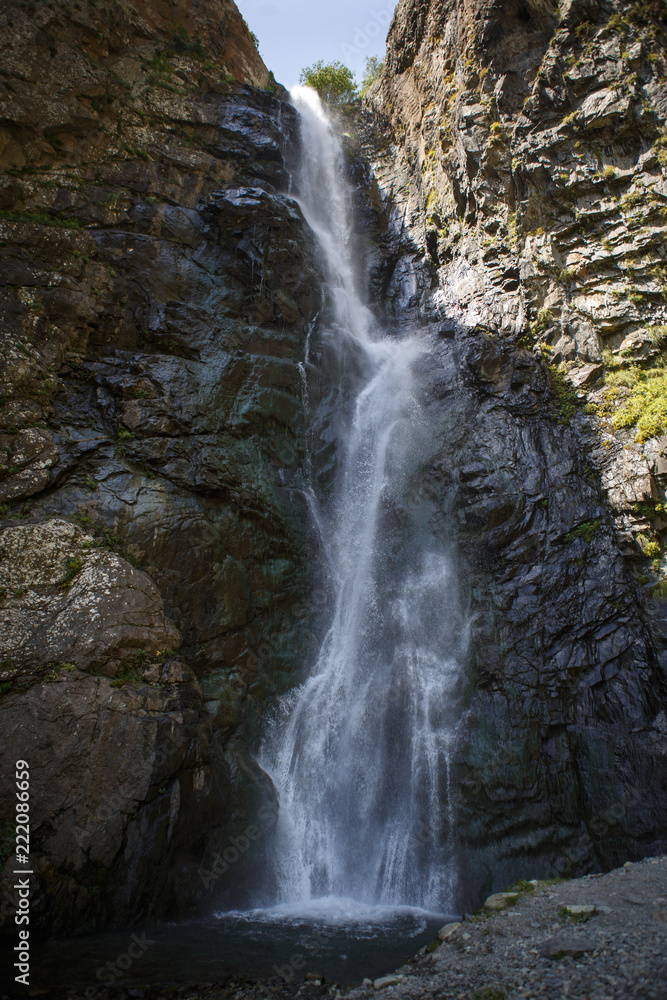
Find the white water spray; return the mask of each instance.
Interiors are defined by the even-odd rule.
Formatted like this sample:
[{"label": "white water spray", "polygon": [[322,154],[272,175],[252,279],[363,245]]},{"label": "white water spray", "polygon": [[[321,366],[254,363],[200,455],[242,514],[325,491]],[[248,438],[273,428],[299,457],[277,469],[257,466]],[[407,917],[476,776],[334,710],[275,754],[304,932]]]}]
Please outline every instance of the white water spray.
[{"label": "white water spray", "polygon": [[278,789],[281,810],[275,861],[281,903],[300,904],[326,897],[350,898],[367,904],[412,905],[443,912],[452,909],[455,884],[449,781],[449,765],[456,714],[454,694],[467,644],[467,625],[459,603],[457,579],[447,543],[430,528],[419,485],[430,440],[420,400],[419,363],[426,346],[413,334],[397,340],[380,331],[358,288],[352,248],[352,212],[342,147],[313,90],[298,87],[291,96],[301,117],[302,155],[297,187],[304,216],[319,240],[333,319],[326,336],[334,339],[342,360],[351,352],[363,359],[364,379],[351,403],[345,432],[339,442],[340,467],[332,498],[318,507],[317,517],[333,567],[336,609],[310,678],[286,699],[263,741],[261,760]]}]

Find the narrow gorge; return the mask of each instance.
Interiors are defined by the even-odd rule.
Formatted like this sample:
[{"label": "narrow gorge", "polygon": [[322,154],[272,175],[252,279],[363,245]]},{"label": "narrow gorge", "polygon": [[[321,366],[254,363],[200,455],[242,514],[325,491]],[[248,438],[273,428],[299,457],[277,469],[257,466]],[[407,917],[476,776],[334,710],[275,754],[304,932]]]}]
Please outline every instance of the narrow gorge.
[{"label": "narrow gorge", "polygon": [[313,91],[276,84],[233,0],[69,0],[7,0],[0,11],[0,819],[2,938],[14,946],[15,761],[30,762],[32,928],[42,941],[234,914],[231,935],[248,933],[244,913],[302,914],[318,907],[365,923],[398,912],[405,936],[428,932],[433,916],[469,913],[515,881],[585,875],[667,852],[667,12],[662,0],[399,0],[390,26],[384,71],[347,114],[326,113]]}]

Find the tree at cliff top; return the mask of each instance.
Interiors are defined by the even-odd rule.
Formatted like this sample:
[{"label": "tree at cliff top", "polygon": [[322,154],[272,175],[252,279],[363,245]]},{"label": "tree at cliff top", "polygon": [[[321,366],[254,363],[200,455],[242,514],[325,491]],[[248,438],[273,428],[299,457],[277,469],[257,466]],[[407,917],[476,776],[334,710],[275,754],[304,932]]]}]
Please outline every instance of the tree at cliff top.
[{"label": "tree at cliff top", "polygon": [[313,65],[302,70],[300,77],[300,83],[315,89],[322,100],[332,107],[342,109],[347,107],[359,97],[356,80],[352,71],[341,62],[337,61],[327,64],[320,60]]},{"label": "tree at cliff top", "polygon": [[360,95],[363,97],[370,88],[381,76],[384,70],[385,62],[376,56],[372,56],[365,59],[365,68],[360,87]]}]

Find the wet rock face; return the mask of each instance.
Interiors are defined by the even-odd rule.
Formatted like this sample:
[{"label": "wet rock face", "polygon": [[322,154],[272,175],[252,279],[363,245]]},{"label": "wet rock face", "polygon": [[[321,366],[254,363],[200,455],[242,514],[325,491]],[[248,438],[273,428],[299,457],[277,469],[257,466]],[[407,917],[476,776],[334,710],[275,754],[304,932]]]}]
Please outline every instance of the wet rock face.
[{"label": "wet rock face", "polygon": [[[665,849],[665,711],[667,692],[662,598],[649,592],[664,570],[643,556],[636,536],[658,539],[652,554],[662,560],[660,525],[651,511],[663,498],[663,438],[633,444],[634,431],[618,430],[595,402],[605,398],[604,377],[613,364],[625,364],[629,344],[651,365],[659,355],[648,328],[665,320],[661,285],[664,221],[661,213],[665,27],[657,5],[578,3],[544,3],[400,2],[388,38],[387,71],[366,97],[361,146],[374,164],[363,216],[378,235],[371,281],[391,321],[426,326],[433,343],[423,380],[438,457],[427,476],[434,512],[456,539],[471,612],[471,658],[461,699],[461,722],[453,783],[461,850],[460,906],[474,909],[485,893],[503,889],[521,876],[585,872]],[[559,370],[555,364],[567,358],[575,364]]]},{"label": "wet rock face", "polygon": [[664,851],[665,803],[664,669],[656,653],[650,612],[622,554],[594,457],[597,434],[583,415],[564,425],[550,400],[547,375],[538,361],[484,336],[460,334],[453,346],[442,348],[441,373],[450,371],[457,384],[449,402],[441,457],[432,470],[432,490],[454,515],[460,555],[470,593],[472,622],[469,702],[460,726],[457,765],[457,811],[462,854],[461,890],[466,906],[475,903],[478,893],[511,884],[520,874],[578,872],[617,863],[624,857]]},{"label": "wet rock face", "polygon": [[[11,785],[15,759],[31,760],[31,782],[37,793],[31,799],[34,839],[34,906],[38,922],[58,932],[80,931],[111,921],[124,924],[191,912],[206,898],[224,888],[224,881],[210,876],[218,858],[230,845],[230,838],[248,825],[247,811],[257,809],[251,784],[241,789],[235,777],[238,756],[226,749],[202,711],[201,692],[195,676],[183,661],[173,658],[166,666],[146,669],[121,688],[105,678],[86,674],[66,665],[54,665],[45,682],[35,684],[25,693],[3,697],[3,760],[0,777]],[[271,793],[255,765],[255,800],[271,803]]]},{"label": "wet rock face", "polygon": [[320,278],[300,212],[285,194],[289,179],[284,151],[294,144],[295,112],[265,86],[269,76],[233,3],[182,4],[175,22],[169,5],[116,2],[103,8],[74,3],[67,12],[14,0],[1,13],[2,75],[0,145],[0,383],[0,584],[2,759],[28,759],[33,777],[35,862],[39,876],[34,920],[64,931],[188,911],[211,900],[246,900],[270,827],[231,872],[200,879],[264,804],[274,819],[272,789],[246,750],[273,695],[291,685],[306,656],[309,616],[308,523],[299,487],[305,432],[298,365],[310,323],[318,310]]}]

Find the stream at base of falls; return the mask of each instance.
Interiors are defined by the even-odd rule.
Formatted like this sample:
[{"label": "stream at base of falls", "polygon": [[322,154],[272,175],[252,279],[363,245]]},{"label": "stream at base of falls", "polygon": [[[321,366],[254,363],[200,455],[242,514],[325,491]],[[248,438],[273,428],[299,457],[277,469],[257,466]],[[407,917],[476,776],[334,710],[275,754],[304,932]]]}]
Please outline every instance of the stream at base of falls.
[{"label": "stream at base of falls", "polygon": [[[134,988],[210,983],[220,985],[233,980],[250,982],[272,980],[282,983],[302,983],[307,974],[320,976],[327,982],[348,986],[392,972],[432,940],[448,917],[409,908],[365,907],[349,900],[330,899],[313,902],[310,910],[283,905],[268,910],[222,913],[203,920],[161,926],[148,930],[122,931],[36,945],[31,984],[39,988],[69,988],[83,992],[110,985],[109,963],[119,972],[113,987]],[[1,967],[3,982],[12,982],[11,957]],[[124,971],[117,966],[127,964],[126,955],[138,955]]]}]

